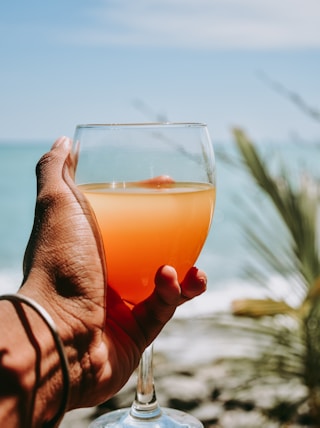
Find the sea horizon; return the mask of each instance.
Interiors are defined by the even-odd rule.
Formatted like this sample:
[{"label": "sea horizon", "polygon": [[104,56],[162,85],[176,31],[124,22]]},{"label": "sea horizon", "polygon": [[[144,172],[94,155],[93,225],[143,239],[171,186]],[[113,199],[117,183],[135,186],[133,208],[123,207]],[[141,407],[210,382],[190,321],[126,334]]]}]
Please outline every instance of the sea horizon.
[{"label": "sea horizon", "polygon": [[[244,226],[252,223],[251,215],[243,201],[243,196],[254,201],[260,192],[243,168],[233,166],[221,159],[225,156],[235,157],[235,146],[231,140],[227,142],[214,142],[217,168],[217,201],[211,230],[203,250],[196,264],[200,268],[206,271],[208,276],[208,291],[205,297],[198,298],[192,307],[192,313],[197,314],[226,309],[234,297],[261,296],[277,289],[281,296],[289,293],[284,279],[278,276],[277,272],[268,272],[265,288],[244,275],[254,254],[245,238]],[[0,140],[0,188],[2,196],[0,219],[0,292],[15,292],[22,280],[22,264],[24,251],[32,228],[36,191],[35,167],[39,159],[50,147],[53,142],[47,141],[14,140],[16,142]],[[264,159],[270,159],[275,170],[285,169],[295,175],[306,172],[312,176],[319,178],[317,161],[320,148],[316,143],[307,145],[287,142],[277,143],[273,142],[266,145],[258,144]],[[269,216],[268,212],[263,214]]]}]

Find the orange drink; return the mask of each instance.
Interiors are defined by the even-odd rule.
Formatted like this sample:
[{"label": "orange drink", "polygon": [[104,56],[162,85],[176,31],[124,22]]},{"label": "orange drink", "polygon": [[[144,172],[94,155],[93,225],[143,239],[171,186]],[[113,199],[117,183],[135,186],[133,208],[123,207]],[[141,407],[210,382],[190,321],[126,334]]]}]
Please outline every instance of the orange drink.
[{"label": "orange drink", "polygon": [[208,233],[213,213],[215,198],[215,189],[213,185],[205,183],[160,183],[123,183],[91,184],[79,186],[89,201],[95,213],[103,240],[106,258],[108,274],[108,283],[128,304],[135,304],[141,301],[153,292],[155,275],[159,267],[165,264],[172,265],[177,271],[180,282],[184,277],[186,273],[194,264],[199,255]]}]

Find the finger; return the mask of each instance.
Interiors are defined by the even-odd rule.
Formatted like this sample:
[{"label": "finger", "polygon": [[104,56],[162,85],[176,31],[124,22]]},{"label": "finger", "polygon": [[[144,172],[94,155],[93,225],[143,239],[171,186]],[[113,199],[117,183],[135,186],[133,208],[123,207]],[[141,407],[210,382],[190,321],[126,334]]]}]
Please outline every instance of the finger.
[{"label": "finger", "polygon": [[63,149],[64,150],[67,152],[69,152],[71,148],[72,140],[69,138],[65,136],[61,136],[54,142],[51,148],[51,150],[55,150],[55,149],[59,148],[59,150]]},{"label": "finger", "polygon": [[[35,254],[41,248],[41,244],[48,238],[43,238],[44,233],[43,230],[52,218],[49,214],[49,208],[56,205],[57,201],[61,201],[63,192],[61,190],[63,183],[61,179],[64,164],[70,150],[71,144],[71,140],[65,137],[60,137],[54,144],[49,152],[42,156],[38,163],[36,168],[37,180],[37,197],[34,222],[32,230],[27,246],[24,257],[23,265],[23,269],[25,277],[28,275],[35,260]],[[56,211],[63,212],[61,209]]]},{"label": "finger", "polygon": [[167,322],[171,319],[181,299],[181,290],[175,269],[169,266],[163,266],[158,271],[155,277],[155,288],[151,296],[150,296],[144,301],[133,308],[132,312],[134,316],[145,336],[147,344],[151,343],[159,333]]},{"label": "finger", "polygon": [[60,137],[53,145],[49,152],[42,156],[38,163],[36,168],[37,178],[37,205],[39,210],[45,212],[48,206],[64,205],[70,196],[69,189],[73,195],[81,206],[84,213],[91,212],[91,208],[82,192],[79,191],[75,184],[74,179],[78,155],[76,146],[73,152],[71,151],[72,141],[69,137]]},{"label": "finger", "polygon": [[161,303],[167,307],[176,306],[178,305],[180,299],[181,291],[177,273],[173,267],[167,265],[160,268],[157,272],[155,278],[155,287],[153,295],[154,295],[155,301]]},{"label": "finger", "polygon": [[72,143],[71,139],[65,137],[61,137],[54,143],[50,151],[41,157],[37,165],[36,170],[37,177],[38,195],[42,192],[47,193],[54,193],[56,194],[59,190],[59,184],[63,182],[58,178],[61,178],[63,173],[63,168],[69,155],[71,148]]},{"label": "finger", "polygon": [[206,291],[207,283],[207,279],[206,275],[203,271],[196,268],[197,267],[192,267],[187,273],[181,285],[181,296],[180,305],[186,301],[190,300]]}]

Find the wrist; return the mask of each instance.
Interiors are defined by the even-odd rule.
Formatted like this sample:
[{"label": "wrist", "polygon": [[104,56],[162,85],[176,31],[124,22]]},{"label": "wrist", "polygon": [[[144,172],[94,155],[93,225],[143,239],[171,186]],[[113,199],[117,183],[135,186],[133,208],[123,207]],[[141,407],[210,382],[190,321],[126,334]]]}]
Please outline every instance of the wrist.
[{"label": "wrist", "polygon": [[67,405],[69,386],[68,364],[64,352],[63,346],[51,316],[36,302],[21,294],[0,296],[3,310],[2,315],[7,314],[10,321],[10,334],[15,335],[1,344],[0,348],[4,357],[0,360],[3,372],[10,382],[12,392],[4,390],[4,397],[8,394],[14,399],[9,402],[15,415],[20,419],[19,426],[26,426],[40,427],[46,422],[50,422],[50,426],[55,426],[65,412]]},{"label": "wrist", "polygon": [[[86,360],[86,353],[88,348],[89,336],[84,324],[78,314],[77,303],[71,298],[64,297],[52,291],[52,286],[50,282],[46,282],[47,278],[39,278],[34,275],[23,284],[23,286],[19,291],[19,295],[23,294],[41,305],[49,314],[52,318],[55,324],[64,349],[66,358],[69,366],[69,382],[70,394],[67,411],[79,406],[80,399],[79,392],[81,388],[83,374],[85,371],[83,359]],[[56,380],[60,381],[60,385],[52,384],[56,387],[52,390],[51,379],[48,379],[48,396],[56,397],[60,397],[64,387],[61,371],[58,366],[58,375]],[[53,340],[47,327],[44,329],[50,340]],[[54,353],[57,357],[57,352]]]}]

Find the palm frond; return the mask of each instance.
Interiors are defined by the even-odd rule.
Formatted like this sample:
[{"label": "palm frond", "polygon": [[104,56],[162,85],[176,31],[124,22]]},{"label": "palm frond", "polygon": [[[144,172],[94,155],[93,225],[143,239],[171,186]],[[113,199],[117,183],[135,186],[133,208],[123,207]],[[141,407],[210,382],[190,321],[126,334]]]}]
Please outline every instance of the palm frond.
[{"label": "palm frond", "polygon": [[[295,264],[305,281],[307,287],[312,288],[320,273],[320,264],[319,251],[317,241],[317,221],[318,187],[304,176],[300,182],[300,186],[296,188],[291,184],[288,177],[282,176],[274,178],[269,172],[267,165],[261,158],[253,144],[241,129],[234,129],[234,137],[241,156],[244,163],[257,184],[271,200],[274,206],[280,215],[292,239],[292,251],[295,257]],[[268,256],[271,261],[270,252],[264,248],[262,252]],[[260,238],[255,235],[254,240],[258,243]],[[260,248],[263,248],[260,239]]]},{"label": "palm frond", "polygon": [[283,301],[278,301],[271,299],[237,299],[232,302],[232,311],[234,315],[240,316],[248,316],[252,318],[260,318],[266,316],[270,316],[288,314],[293,315],[296,313],[295,309]]},{"label": "palm frond", "polygon": [[[241,159],[255,182],[271,202],[286,231],[284,243],[282,240],[283,236],[276,236],[273,243],[266,224],[273,222],[268,212],[263,212],[263,206],[259,206],[264,227],[257,229],[257,224],[252,224],[244,229],[251,248],[255,249],[263,258],[266,264],[286,279],[290,278],[290,285],[295,293],[302,295],[298,306],[293,307],[285,301],[272,299],[245,299],[233,301],[232,313],[240,319],[249,318],[257,322],[266,318],[277,320],[282,316],[293,319],[297,322],[296,328],[292,328],[289,341],[285,341],[285,347],[279,346],[286,337],[273,331],[276,347],[266,354],[267,361],[271,360],[269,356],[275,357],[275,369],[283,373],[282,364],[285,363],[286,373],[301,377],[308,391],[308,403],[313,421],[320,421],[320,262],[318,228],[319,181],[316,182],[306,175],[301,174],[298,181],[293,182],[292,176],[283,171],[277,175],[272,175],[266,163],[242,130],[234,129],[234,136]],[[287,364],[285,349],[290,350],[290,365]],[[274,230],[279,231],[277,226]],[[252,202],[257,205],[257,201]]]}]

